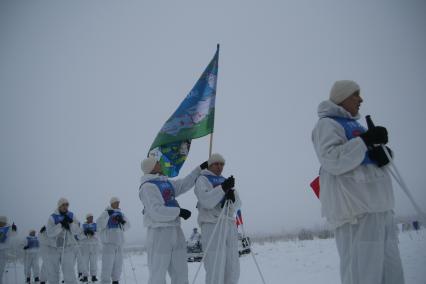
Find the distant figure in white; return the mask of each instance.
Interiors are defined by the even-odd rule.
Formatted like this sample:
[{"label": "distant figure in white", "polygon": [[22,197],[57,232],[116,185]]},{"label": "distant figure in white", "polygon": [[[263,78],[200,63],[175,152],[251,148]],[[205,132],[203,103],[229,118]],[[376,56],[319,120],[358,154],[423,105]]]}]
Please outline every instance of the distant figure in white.
[{"label": "distant figure in white", "polygon": [[15,224],[10,225],[9,223],[8,225],[8,218],[5,216],[0,216],[0,284],[3,284],[3,275],[5,268],[8,254],[12,248],[12,240],[16,237],[17,233],[17,228]]},{"label": "distant figure in white", "polygon": [[40,284],[45,284],[48,280],[47,276],[48,277],[47,273],[48,273],[47,269],[48,263],[48,240],[46,230],[46,226],[43,226],[40,230],[38,236],[39,243],[40,247],[40,255],[42,262],[39,276],[40,282]]},{"label": "distant figure in white", "polygon": [[360,87],[356,82],[348,80],[336,81],[331,90],[329,99],[320,103],[318,110],[319,119],[312,133],[312,139],[315,151],[321,165],[320,172],[320,199],[322,207],[322,214],[335,228],[335,237],[340,259],[340,271],[342,284],[404,284],[403,272],[398,245],[397,228],[394,221],[394,196],[391,178],[386,168],[389,161],[383,149],[380,145],[388,143],[388,134],[386,128],[379,126],[372,126],[367,130],[357,121],[360,117],[359,110],[363,100],[360,95]]},{"label": "distant figure in white", "polygon": [[82,235],[80,238],[80,242],[82,253],[82,273],[83,275],[82,282],[88,282],[89,277],[91,278],[91,282],[95,282],[98,281],[97,276],[97,264],[98,246],[99,242],[97,236],[97,224],[93,222],[93,214],[89,213],[86,216],[86,222],[82,224]]},{"label": "distant figure in white", "polygon": [[116,196],[110,199],[110,205],[104,210],[96,222],[97,230],[99,233],[102,244],[102,258],[101,279],[101,283],[105,284],[109,283],[118,284],[121,276],[123,263],[123,258],[124,232],[130,228],[130,224],[129,221],[119,207],[120,201]]},{"label": "distant figure in white", "polygon": [[[198,217],[198,222],[201,228],[202,236],[202,244],[205,255],[204,265],[206,272],[206,284],[233,284],[238,283],[240,273],[240,269],[238,247],[238,234],[235,222],[235,210],[241,207],[241,202],[237,193],[234,188],[235,180],[233,176],[226,178],[221,175],[225,164],[225,159],[219,154],[212,154],[208,161],[208,169],[203,170],[195,185],[195,193],[198,199],[197,207],[199,212]],[[217,229],[209,248],[206,247],[212,236],[214,228],[218,222],[219,217],[227,200],[231,201],[231,206],[222,226]]]},{"label": "distant figure in white", "polygon": [[26,283],[31,283],[31,275],[34,275],[34,282],[39,282],[39,274],[40,270],[39,265],[39,250],[40,246],[39,241],[36,235],[36,230],[31,230],[26,238],[24,242],[24,272],[26,279]]},{"label": "distant figure in white", "polygon": [[198,228],[193,228],[193,232],[191,236],[190,237],[190,244],[192,245],[196,245],[200,243],[201,241],[201,235],[198,231]]},{"label": "distant figure in white", "polygon": [[143,204],[144,208],[144,225],[147,229],[146,247],[148,256],[149,284],[166,284],[166,273],[168,272],[173,284],[188,284],[188,271],[186,245],[185,237],[182,231],[180,217],[186,220],[192,215],[189,210],[181,208],[175,198],[180,195],[188,191],[194,186],[195,182],[201,171],[201,167],[207,166],[206,162],[199,167],[196,167],[189,175],[182,179],[170,180],[164,175],[161,166],[155,158],[151,157],[143,160],[141,167],[144,175],[141,179],[141,184],[139,190],[139,197]]},{"label": "distant figure in white", "polygon": [[76,284],[75,262],[76,256],[76,241],[74,236],[80,233],[80,229],[78,225],[78,221],[73,213],[68,210],[69,206],[68,200],[62,197],[57,203],[57,208],[54,212],[48,219],[46,229],[48,241],[47,253],[48,261],[47,272],[48,270],[48,284],[56,284],[60,283],[60,268],[62,269],[63,279],[65,284]]}]

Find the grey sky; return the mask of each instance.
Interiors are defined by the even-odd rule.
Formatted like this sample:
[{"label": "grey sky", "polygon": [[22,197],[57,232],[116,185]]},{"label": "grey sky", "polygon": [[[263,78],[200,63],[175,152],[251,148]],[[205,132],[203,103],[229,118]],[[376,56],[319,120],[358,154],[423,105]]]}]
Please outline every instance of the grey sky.
[{"label": "grey sky", "polygon": [[[386,126],[390,133],[390,145],[395,153],[397,163],[420,205],[426,204],[424,164],[426,64],[426,1],[189,1],[0,1],[0,191],[0,211],[18,224],[25,233],[31,228],[39,228],[47,219],[62,195],[70,200],[72,209],[82,220],[87,211],[99,215],[112,195],[119,196],[133,226],[128,235],[131,242],[141,242],[144,238],[138,189],[141,172],[139,164],[162,125],[190,90],[214,54],[217,43],[221,43],[215,125],[214,151],[221,152],[227,159],[224,175],[234,174],[243,203],[243,215],[248,230],[253,233],[277,233],[322,224],[319,202],[307,186],[316,175],[319,165],[311,145],[310,133],[317,119],[316,106],[327,96],[333,81],[341,79],[354,79],[361,85],[364,101],[361,114],[371,114],[376,123]],[[208,139],[194,139],[189,159],[180,173],[184,175],[208,157]],[[193,211],[193,217],[182,225],[187,234],[196,223],[195,195],[191,191],[179,199],[182,206]],[[397,214],[411,214],[415,212],[396,186]]]}]

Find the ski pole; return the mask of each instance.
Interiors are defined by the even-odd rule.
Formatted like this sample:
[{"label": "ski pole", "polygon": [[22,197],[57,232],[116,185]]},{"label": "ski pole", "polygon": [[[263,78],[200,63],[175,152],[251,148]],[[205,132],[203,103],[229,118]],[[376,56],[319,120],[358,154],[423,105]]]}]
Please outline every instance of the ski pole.
[{"label": "ski pole", "polygon": [[193,279],[192,284],[194,284],[197,278],[199,272],[207,254],[208,250],[209,249],[216,231],[219,224],[219,219],[220,221],[225,211],[225,207],[223,207],[221,212],[218,218],[218,222],[216,224],[214,228],[211,236],[209,240],[205,249],[205,251],[198,267],[195,275]]},{"label": "ski pole", "polygon": [[[394,162],[394,161],[388,150],[385,146],[386,145],[381,144],[381,146],[383,150],[389,161],[389,166],[386,168],[391,175],[400,186],[400,187],[406,195],[416,211],[425,222],[426,220],[426,216],[425,214],[420,208],[414,199],[411,193],[403,178]],[[370,115],[367,115],[366,118],[367,124],[369,128],[373,127],[375,126],[372,120]],[[395,172],[392,171],[392,167],[393,168]]]},{"label": "ski pole", "polygon": [[[221,250],[223,246],[225,236],[224,232],[226,228],[226,223],[225,218],[228,216],[229,212],[229,203],[227,199],[224,205],[225,212],[219,222],[220,223],[220,227],[218,235],[218,245],[216,248],[216,253],[213,264],[213,269],[212,276],[213,274],[213,279],[215,279],[216,273],[217,264],[218,256],[222,250]],[[219,281],[219,279],[216,280]]]},{"label": "ski pole", "polygon": [[[250,252],[251,255],[254,261],[260,276],[263,283],[264,284],[266,284],[263,274],[258,263],[253,250],[251,244],[250,240],[248,243],[249,244]],[[246,235],[245,228],[243,223],[241,223],[243,234],[245,237]]]},{"label": "ski pole", "polygon": [[131,268],[133,273],[134,279],[136,284],[138,284],[137,279],[135,272],[135,265],[134,267],[133,263],[130,253],[128,253],[129,259],[131,266]]}]

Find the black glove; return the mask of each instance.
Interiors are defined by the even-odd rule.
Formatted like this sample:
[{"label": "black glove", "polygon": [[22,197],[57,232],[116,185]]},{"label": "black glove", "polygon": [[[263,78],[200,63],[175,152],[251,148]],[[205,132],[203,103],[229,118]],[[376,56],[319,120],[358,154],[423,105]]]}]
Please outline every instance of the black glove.
[{"label": "black glove", "polygon": [[203,170],[207,168],[208,168],[208,161],[203,162],[201,165],[200,163],[200,168]]},{"label": "black glove", "polygon": [[91,230],[88,229],[84,231],[84,233],[86,236],[90,236],[88,235],[93,236],[94,234],[95,233]]},{"label": "black glove", "polygon": [[[376,147],[372,147],[368,152],[368,155],[370,159],[376,162],[377,162],[378,167],[382,167],[386,165],[390,162],[385,152],[382,147],[383,146],[374,146]],[[393,157],[393,155],[392,150],[388,147],[386,146],[387,149],[391,157]]]},{"label": "black glove", "polygon": [[26,247],[25,245],[23,249],[26,250],[30,247],[27,245]]},{"label": "black glove", "polygon": [[40,233],[44,233],[46,230],[46,226],[44,226],[40,229]]},{"label": "black glove", "polygon": [[235,180],[233,176],[231,176],[225,180],[222,184],[222,188],[224,192],[226,192],[230,189],[232,189],[235,185]]},{"label": "black glove", "polygon": [[69,230],[70,230],[70,225],[67,219],[68,218],[64,218],[60,223],[64,229]]},{"label": "black glove", "polygon": [[115,216],[115,221],[118,223],[122,224],[122,225],[126,223],[126,221],[124,220],[122,215],[119,215]]},{"label": "black glove", "polygon": [[235,203],[235,190],[228,190],[225,195],[225,200],[229,200],[233,203]]},{"label": "black glove", "polygon": [[191,211],[190,211],[186,209],[181,208],[180,210],[179,217],[181,217],[186,220],[189,218],[190,218],[191,214]]},{"label": "black glove", "polygon": [[381,126],[376,126],[371,128],[370,128],[364,133],[360,135],[364,142],[368,147],[372,146],[376,144],[387,144],[388,142],[388,133],[386,128]]},{"label": "black glove", "polygon": [[71,218],[67,215],[64,216],[64,220],[66,220],[69,224],[73,223],[73,219]]},{"label": "black glove", "polygon": [[16,233],[17,229],[17,227],[13,222],[12,227],[12,231],[15,231]]},{"label": "black glove", "polygon": [[111,216],[114,212],[115,211],[110,209],[108,210],[107,211],[109,216]]}]

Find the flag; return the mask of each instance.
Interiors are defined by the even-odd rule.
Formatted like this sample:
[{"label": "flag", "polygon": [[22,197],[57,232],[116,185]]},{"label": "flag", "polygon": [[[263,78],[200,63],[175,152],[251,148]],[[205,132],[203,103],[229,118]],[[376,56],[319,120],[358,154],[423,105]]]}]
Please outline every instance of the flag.
[{"label": "flag", "polygon": [[174,177],[178,175],[181,168],[186,159],[189,152],[192,139],[199,138],[209,134],[213,132],[214,124],[215,103],[216,89],[218,70],[219,46],[218,44],[216,53],[190,92],[169,119],[165,123],[152,144],[150,148],[149,155],[157,158],[161,165],[164,174],[170,177]]},{"label": "flag", "polygon": [[238,226],[243,224],[243,221],[241,211],[242,210],[238,209],[236,215],[236,222],[237,228]]}]

